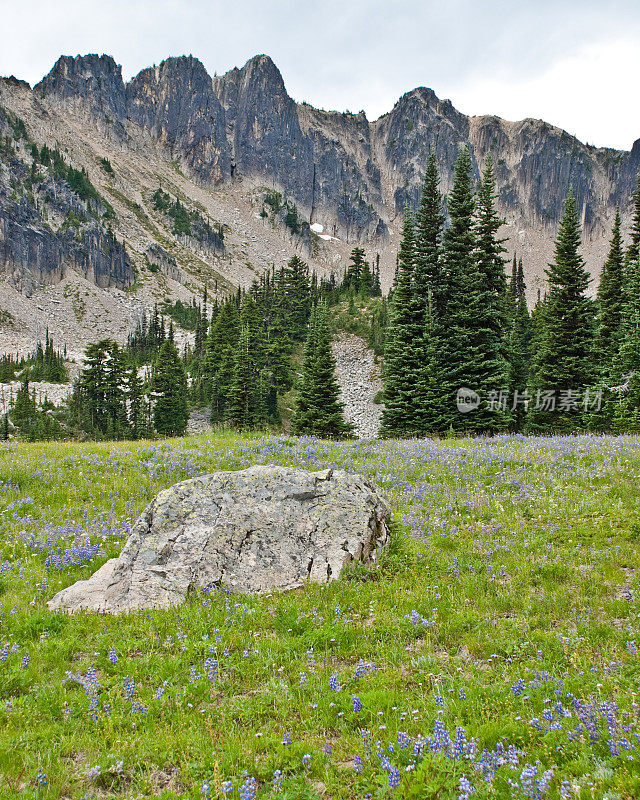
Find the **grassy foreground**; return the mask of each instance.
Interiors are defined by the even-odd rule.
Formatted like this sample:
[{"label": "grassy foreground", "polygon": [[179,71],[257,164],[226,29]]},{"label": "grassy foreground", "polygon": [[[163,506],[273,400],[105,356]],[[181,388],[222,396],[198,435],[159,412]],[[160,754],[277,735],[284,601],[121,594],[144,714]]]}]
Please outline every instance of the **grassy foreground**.
[{"label": "grassy foreground", "polygon": [[[108,797],[357,798],[632,798],[640,796],[640,710],[636,697],[639,675],[640,437],[495,438],[487,440],[329,443],[306,438],[207,436],[155,443],[8,445],[0,451],[0,797]],[[334,466],[367,473],[386,490],[394,509],[393,547],[374,570],[360,570],[331,585],[260,598],[229,595],[218,590],[193,596],[178,609],[113,617],[91,614],[69,617],[48,612],[46,602],[58,589],[86,576],[119,551],[136,516],[159,490],[179,480],[219,469],[237,469],[259,463],[278,463],[312,469]]]}]

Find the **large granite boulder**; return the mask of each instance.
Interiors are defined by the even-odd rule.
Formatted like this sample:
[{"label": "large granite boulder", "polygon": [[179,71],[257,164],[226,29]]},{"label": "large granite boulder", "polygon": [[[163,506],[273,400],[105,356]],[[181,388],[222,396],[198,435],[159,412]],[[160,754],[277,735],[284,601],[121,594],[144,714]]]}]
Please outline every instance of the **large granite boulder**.
[{"label": "large granite boulder", "polygon": [[105,563],[90,579],[79,582],[57,593],[48,607],[67,611],[90,610],[118,613],[138,609],[171,607],[184,600],[190,588],[218,586],[234,592],[257,593],[301,587],[308,581],[324,583],[337,579],[344,567],[354,562],[370,563],[388,542],[389,505],[376,486],[365,477],[331,469],[315,472],[270,465],[253,467],[239,471],[219,472],[181,482],[159,493],[140,516],[120,556]]}]

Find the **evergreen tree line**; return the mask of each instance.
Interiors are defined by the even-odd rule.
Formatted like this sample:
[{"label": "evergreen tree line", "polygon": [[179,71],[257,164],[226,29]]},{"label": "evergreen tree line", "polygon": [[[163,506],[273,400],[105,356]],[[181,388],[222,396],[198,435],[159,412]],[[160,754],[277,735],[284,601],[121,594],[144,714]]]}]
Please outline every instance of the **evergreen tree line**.
[{"label": "evergreen tree line", "polygon": [[[380,295],[379,270],[372,271],[361,248],[355,248],[341,284],[332,276],[319,279],[299,257],[295,256],[279,269],[269,271],[256,280],[247,292],[239,291],[219,306],[214,306],[207,330],[205,320],[196,330],[196,340],[193,353],[187,355],[192,381],[191,395],[193,404],[210,406],[212,423],[226,422],[240,429],[282,424],[277,400],[298,384],[293,361],[299,346],[305,341],[304,360],[299,387],[310,403],[317,405],[313,424],[306,424],[300,414],[300,397],[298,403],[296,430],[318,432],[322,426],[326,435],[340,435],[348,430],[336,422],[338,392],[333,375],[334,364],[330,346],[329,306],[338,303],[348,294],[366,298]],[[320,409],[321,397],[332,398],[325,412]],[[310,361],[323,361],[324,367],[312,367]]]},{"label": "evergreen tree line", "polygon": [[[350,429],[344,422],[334,374],[329,307],[349,296],[350,301],[380,296],[379,263],[372,271],[361,248],[355,248],[340,284],[334,276],[319,279],[297,255],[285,264],[262,275],[247,291],[240,290],[222,302],[215,301],[209,309],[206,288],[202,304],[171,306],[169,310],[186,317],[195,331],[194,344],[179,354],[175,344],[172,321],[168,328],[157,304],[149,318],[145,313],[123,348],[109,338],[89,345],[67,409],[55,411],[56,426],[51,423],[52,408],[39,408],[26,376],[10,415],[11,426],[29,438],[55,438],[134,439],[159,435],[182,435],[186,430],[190,408],[210,407],[211,421],[244,429],[281,425],[278,398],[295,388],[300,390],[293,423],[296,431],[333,436],[346,435]],[[47,346],[36,350],[48,354],[53,346],[47,335]],[[303,364],[295,366],[300,356]]]},{"label": "evergreen tree line", "polygon": [[162,342],[149,369],[141,369],[130,351],[121,348],[115,340],[107,339],[88,345],[85,351],[83,368],[75,384],[69,405],[68,426],[71,433],[79,438],[86,437],[97,439],[137,439],[157,434],[176,436],[186,433],[188,418],[187,373],[174,341],[173,328],[171,324],[166,337]]},{"label": "evergreen tree line", "polygon": [[28,373],[29,380],[33,382],[66,383],[69,379],[68,370],[66,364],[66,352],[56,350],[52,338],[47,329],[44,343],[38,342],[32,354],[25,358],[5,354],[0,357],[0,383],[10,383],[20,377],[24,377]]},{"label": "evergreen tree line", "polygon": [[22,437],[32,441],[59,439],[64,437],[66,432],[64,421],[65,414],[63,410],[54,406],[52,402],[46,398],[39,404],[36,398],[35,389],[31,389],[29,379],[29,372],[25,371],[10,412],[5,412],[2,419],[3,440],[7,440],[12,432],[19,432]]},{"label": "evergreen tree line", "polygon": [[522,262],[514,258],[510,282],[506,279],[503,242],[497,235],[503,223],[495,210],[495,180],[490,157],[476,189],[472,183],[469,149],[461,148],[455,167],[453,189],[446,200],[447,226],[435,155],[429,157],[420,204],[415,217],[407,210],[390,306],[390,319],[385,339],[383,436],[420,436],[453,432],[487,434],[510,430],[537,433],[640,430],[640,174],[633,198],[634,214],[629,247],[623,248],[620,215],[616,214],[608,259],[604,265],[595,301],[587,293],[590,279],[580,252],[581,230],[576,198],[569,190],[555,246],[554,260],[547,270],[548,291],[529,314]]}]

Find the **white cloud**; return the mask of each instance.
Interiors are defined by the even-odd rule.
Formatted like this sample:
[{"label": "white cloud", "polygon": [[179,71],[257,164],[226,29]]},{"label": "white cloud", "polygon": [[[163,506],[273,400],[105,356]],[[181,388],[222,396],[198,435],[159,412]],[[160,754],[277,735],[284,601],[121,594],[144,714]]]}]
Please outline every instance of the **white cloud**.
[{"label": "white cloud", "polygon": [[513,120],[529,117],[539,118],[563,128],[584,142],[621,149],[630,149],[634,140],[640,138],[640,106],[637,101],[637,92],[632,88],[640,73],[640,49],[634,40],[616,40],[590,44],[579,51],[552,64],[538,76],[513,83],[506,74],[494,77],[478,76],[476,80],[469,83],[451,86],[449,90],[456,106],[465,113],[478,115],[489,113]]}]

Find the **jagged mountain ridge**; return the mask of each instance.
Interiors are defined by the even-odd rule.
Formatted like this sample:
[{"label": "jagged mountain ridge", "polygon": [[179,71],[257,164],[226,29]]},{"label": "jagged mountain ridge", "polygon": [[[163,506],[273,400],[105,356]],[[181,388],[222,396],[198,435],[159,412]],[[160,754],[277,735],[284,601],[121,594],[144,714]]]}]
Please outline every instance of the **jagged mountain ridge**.
[{"label": "jagged mountain ridge", "polygon": [[[406,202],[416,206],[428,152],[436,150],[445,193],[451,187],[452,167],[461,143],[470,144],[476,176],[492,154],[510,247],[523,256],[531,293],[541,285],[567,189],[572,184],[582,210],[586,259],[594,275],[600,269],[616,204],[628,219],[629,200],[640,163],[640,139],[629,152],[588,146],[558,128],[537,120],[510,122],[491,116],[467,117],[424,86],[404,94],[389,113],[372,122],[363,115],[319,110],[290,98],[279,70],[268,56],[260,55],[221,76],[210,76],[201,62],[190,56],[170,58],[124,82],[121,69],[110,55],[62,56],[47,76],[33,88],[12,78],[0,82],[0,105],[23,120],[36,144],[60,145],[70,164],[82,168],[116,211],[110,226],[136,271],[141,304],[167,293],[185,295],[217,277],[220,288],[250,281],[254,275],[295,249],[301,250],[318,270],[343,269],[349,248],[358,242],[379,253],[387,284],[392,276],[401,213]],[[169,221],[152,206],[151,196],[160,185],[195,211],[226,226],[225,255],[207,248],[203,242],[176,235]],[[307,225],[294,236],[282,223],[286,213],[265,217],[264,192],[280,192]],[[33,271],[28,249],[12,246],[17,233],[4,225],[4,274]],[[133,280],[120,268],[96,281],[90,251],[81,274],[91,282],[125,289]],[[324,240],[309,233],[308,223],[324,225]],[[98,166],[104,157],[114,164],[114,175],[106,175]],[[51,285],[66,275],[61,265],[46,277]],[[17,222],[23,233],[33,227],[34,219]],[[16,218],[4,201],[1,211],[7,217]],[[38,270],[34,281],[43,281],[43,270]],[[65,263],[78,270],[71,255]],[[23,163],[29,167],[29,156],[22,152]]]},{"label": "jagged mountain ridge", "polygon": [[279,71],[269,56],[260,55],[220,77],[211,78],[202,64],[192,56],[166,59],[157,67],[146,68],[125,85],[119,68],[110,56],[62,57],[33,91],[40,97],[55,96],[85,110],[96,119],[110,117],[116,129],[124,131],[129,120],[137,123],[180,157],[201,181],[218,186],[241,176],[271,182],[297,203],[311,223],[319,210],[333,214],[333,233],[359,241],[382,235],[408,201],[416,205],[427,153],[434,148],[439,158],[445,192],[450,187],[451,167],[462,142],[471,145],[476,172],[491,152],[496,163],[501,202],[505,211],[539,227],[556,225],[568,186],[572,185],[582,209],[587,235],[600,228],[610,207],[627,204],[640,162],[640,138],[630,152],[586,146],[565,132],[537,119],[512,123],[493,116],[465,117],[447,100],[441,101],[431,89],[418,88],[402,96],[391,111],[371,123],[365,115],[322,111],[291,100]]}]

